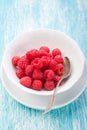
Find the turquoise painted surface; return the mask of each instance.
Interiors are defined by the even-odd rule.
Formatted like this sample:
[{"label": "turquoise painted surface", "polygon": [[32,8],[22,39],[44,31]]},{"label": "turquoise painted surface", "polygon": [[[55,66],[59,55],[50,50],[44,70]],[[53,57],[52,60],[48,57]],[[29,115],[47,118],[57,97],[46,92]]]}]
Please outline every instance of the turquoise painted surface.
[{"label": "turquoise painted surface", "polygon": [[[0,62],[1,64],[3,54],[5,50],[5,49],[9,43],[15,36],[21,32],[28,30],[30,30],[36,28],[47,28],[59,30],[64,32],[77,41],[85,56],[87,59],[87,0],[65,0],[34,0],[0,0]],[[50,112],[46,115],[42,117],[42,111],[37,110],[26,107],[20,104],[12,98],[11,98],[7,92],[4,88],[3,85],[0,79],[0,130],[86,130],[87,128],[87,88],[79,98],[69,105],[59,109],[54,110]]]}]

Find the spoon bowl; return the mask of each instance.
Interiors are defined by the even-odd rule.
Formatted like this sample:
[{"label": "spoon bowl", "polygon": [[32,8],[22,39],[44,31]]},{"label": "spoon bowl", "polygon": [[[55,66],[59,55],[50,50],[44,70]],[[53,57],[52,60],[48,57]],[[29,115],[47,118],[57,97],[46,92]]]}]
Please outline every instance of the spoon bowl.
[{"label": "spoon bowl", "polygon": [[71,74],[71,68],[70,59],[68,57],[64,57],[64,74],[61,76],[62,80],[70,76]]}]

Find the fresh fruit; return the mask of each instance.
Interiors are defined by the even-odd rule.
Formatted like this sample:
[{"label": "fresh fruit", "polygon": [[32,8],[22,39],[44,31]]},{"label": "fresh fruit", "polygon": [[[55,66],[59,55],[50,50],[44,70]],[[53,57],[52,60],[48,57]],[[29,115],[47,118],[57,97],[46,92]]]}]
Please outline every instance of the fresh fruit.
[{"label": "fresh fruit", "polygon": [[32,61],[32,65],[35,66],[33,67],[39,69],[43,67],[43,61],[42,63],[41,58],[36,58]]},{"label": "fresh fruit", "polygon": [[41,70],[39,69],[34,69],[32,76],[33,79],[42,79],[43,78],[43,74]]},{"label": "fresh fruit", "polygon": [[41,90],[42,88],[42,81],[40,80],[34,80],[32,84],[32,89],[37,90]]},{"label": "fresh fruit", "polygon": [[16,74],[19,79],[25,76],[24,70],[19,68],[19,69],[16,70]]},{"label": "fresh fruit", "polygon": [[44,71],[44,78],[48,80],[53,80],[55,75],[54,71],[50,69],[48,69]]},{"label": "fresh fruit", "polygon": [[25,55],[21,56],[22,57],[16,56],[12,57],[12,63],[13,65],[16,69],[16,74],[17,76],[20,80],[20,84],[28,88],[32,88],[32,89],[40,91],[40,90],[44,89],[49,91],[54,89],[55,88],[64,72],[64,62],[62,54],[59,48],[55,48],[51,51],[48,46],[42,46],[38,49],[36,49],[28,50]]},{"label": "fresh fruit", "polygon": [[20,58],[19,56],[14,56],[12,59],[12,64],[15,66],[17,66],[17,64]]},{"label": "fresh fruit", "polygon": [[52,50],[52,55],[55,56],[57,55],[61,55],[61,53],[60,49],[56,48]]},{"label": "fresh fruit", "polygon": [[30,88],[32,83],[32,79],[28,76],[24,76],[26,77],[22,77],[20,80],[20,83],[24,86]]},{"label": "fresh fruit", "polygon": [[44,88],[47,90],[53,90],[55,86],[54,81],[52,80],[47,81],[49,80],[47,80],[44,85]]},{"label": "fresh fruit", "polygon": [[26,68],[29,63],[28,58],[27,60],[26,56],[22,56],[18,61],[17,65],[18,65],[19,68],[24,69]]},{"label": "fresh fruit", "polygon": [[26,76],[31,76],[33,71],[33,65],[27,65],[25,69],[25,72]]},{"label": "fresh fruit", "polygon": [[60,55],[56,55],[54,58],[54,60],[58,63],[63,63],[64,61],[62,56]]},{"label": "fresh fruit", "polygon": [[42,46],[41,45],[40,50],[43,50],[49,53],[50,51],[50,49],[46,46]]},{"label": "fresh fruit", "polygon": [[58,65],[57,63],[56,70],[57,71],[55,71],[57,75],[62,75],[64,71],[64,67],[63,64],[59,63]]}]

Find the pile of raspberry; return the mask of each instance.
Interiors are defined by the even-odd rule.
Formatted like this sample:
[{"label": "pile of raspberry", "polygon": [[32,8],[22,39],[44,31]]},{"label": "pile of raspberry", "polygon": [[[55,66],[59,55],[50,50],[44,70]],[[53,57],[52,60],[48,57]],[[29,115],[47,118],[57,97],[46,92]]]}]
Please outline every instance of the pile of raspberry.
[{"label": "pile of raspberry", "polygon": [[37,50],[38,49],[34,49],[27,51],[25,55],[21,56],[22,57],[16,56],[12,57],[12,63],[16,70],[16,74],[19,79],[20,84],[21,84],[26,87],[29,88],[36,90],[40,90],[39,91],[43,89],[49,91],[54,89],[58,83],[61,78],[61,74],[62,76],[64,72],[64,62],[62,54],[59,48],[55,48],[51,51],[47,46],[42,46]]}]

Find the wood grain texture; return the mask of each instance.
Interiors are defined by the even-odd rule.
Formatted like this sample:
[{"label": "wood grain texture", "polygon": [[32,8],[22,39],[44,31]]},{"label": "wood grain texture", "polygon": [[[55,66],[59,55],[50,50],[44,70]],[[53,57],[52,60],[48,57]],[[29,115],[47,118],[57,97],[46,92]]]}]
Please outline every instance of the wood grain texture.
[{"label": "wood grain texture", "polygon": [[[77,41],[85,56],[87,59],[87,0],[56,0],[4,0],[0,0],[0,64],[1,62],[4,51],[6,47],[13,38],[18,34],[25,31],[38,28],[47,28],[59,30],[64,32],[70,36],[72,38]],[[11,97],[9,95],[5,89],[4,89],[3,85],[0,79],[0,130],[86,130],[87,128],[87,88],[80,97],[69,105],[59,109],[53,110],[46,115],[42,117],[42,111],[37,110],[26,107],[20,104]]]}]

